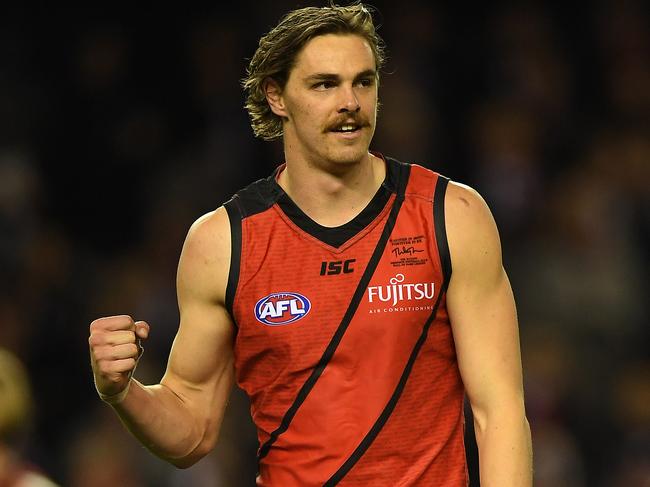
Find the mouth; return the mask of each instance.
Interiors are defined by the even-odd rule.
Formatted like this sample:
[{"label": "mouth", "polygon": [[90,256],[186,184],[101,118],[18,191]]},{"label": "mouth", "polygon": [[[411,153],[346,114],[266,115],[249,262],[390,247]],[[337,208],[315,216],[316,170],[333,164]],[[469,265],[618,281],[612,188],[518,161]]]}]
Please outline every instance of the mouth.
[{"label": "mouth", "polygon": [[342,133],[351,133],[359,130],[361,127],[360,125],[352,123],[347,123],[349,124],[344,124],[334,128],[332,131]]},{"label": "mouth", "polygon": [[336,125],[330,129],[330,132],[341,135],[349,137],[354,137],[360,133],[364,126],[363,124],[354,122],[345,122]]}]

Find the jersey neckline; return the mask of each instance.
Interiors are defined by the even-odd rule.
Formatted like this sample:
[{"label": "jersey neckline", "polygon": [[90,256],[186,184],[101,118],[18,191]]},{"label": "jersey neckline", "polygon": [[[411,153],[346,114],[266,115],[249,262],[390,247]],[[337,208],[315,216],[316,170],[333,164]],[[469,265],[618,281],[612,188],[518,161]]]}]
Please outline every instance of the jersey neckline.
[{"label": "jersey neckline", "polygon": [[277,195],[277,203],[283,213],[300,229],[322,242],[334,248],[339,248],[362,231],[373,222],[386,206],[392,194],[396,192],[397,184],[399,180],[399,164],[389,158],[384,158],[380,153],[372,153],[384,161],[386,165],[386,177],[371,200],[354,218],[342,225],[334,227],[326,227],[319,224],[302,211],[277,182],[277,177],[285,165],[279,166],[267,180]]}]

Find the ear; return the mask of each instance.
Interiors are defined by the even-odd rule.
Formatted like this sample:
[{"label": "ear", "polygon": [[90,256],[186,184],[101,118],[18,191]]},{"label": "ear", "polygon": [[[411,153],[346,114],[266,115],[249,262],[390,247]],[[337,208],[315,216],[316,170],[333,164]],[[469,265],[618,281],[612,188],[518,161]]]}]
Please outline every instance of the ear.
[{"label": "ear", "polygon": [[287,117],[284,101],[281,88],[277,82],[271,78],[266,78],[264,81],[262,86],[268,103],[273,113],[281,117]]}]

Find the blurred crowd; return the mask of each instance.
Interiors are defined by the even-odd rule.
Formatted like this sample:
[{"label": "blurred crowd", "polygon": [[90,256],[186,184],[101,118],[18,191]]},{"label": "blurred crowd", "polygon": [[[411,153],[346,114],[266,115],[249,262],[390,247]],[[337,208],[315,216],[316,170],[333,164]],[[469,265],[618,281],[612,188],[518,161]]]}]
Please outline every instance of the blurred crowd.
[{"label": "blurred crowd", "polygon": [[[175,291],[176,264],[188,228],[197,217],[221,205],[239,188],[270,173],[282,160],[282,144],[256,141],[250,128],[239,83],[258,40],[289,9],[326,2],[244,2],[235,5],[195,9],[177,4],[103,9],[96,7],[8,7],[0,19],[0,349],[8,358],[0,375],[0,453],[9,450],[63,487],[240,486],[253,485],[257,442],[243,393],[234,391],[217,449],[193,468],[179,471],[155,458],[126,433],[114,413],[96,397],[88,357],[88,327],[93,318],[122,313],[148,321],[153,328],[135,377],[148,384],[161,378],[178,321]],[[471,7],[450,2],[374,2],[390,59],[380,87],[381,110],[372,150],[431,168],[477,189],[490,204],[501,233],[505,264],[518,302],[527,406],[533,434],[536,486],[650,486],[650,282],[650,42],[648,10],[641,1],[604,0],[586,3],[489,2]],[[33,399],[9,435],[1,422],[11,403],[7,383],[23,380]],[[475,480],[476,451],[468,435],[468,450]],[[4,480],[0,454],[0,486]]]}]

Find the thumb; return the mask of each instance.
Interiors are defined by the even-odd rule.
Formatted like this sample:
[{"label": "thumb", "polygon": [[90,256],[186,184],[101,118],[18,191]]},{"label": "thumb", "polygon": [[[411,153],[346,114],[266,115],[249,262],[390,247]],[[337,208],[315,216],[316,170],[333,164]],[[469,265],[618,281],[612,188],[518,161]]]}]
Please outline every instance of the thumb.
[{"label": "thumb", "polygon": [[146,339],[149,335],[150,327],[145,321],[138,321],[136,322],[135,323],[135,332],[138,338],[142,339]]}]

